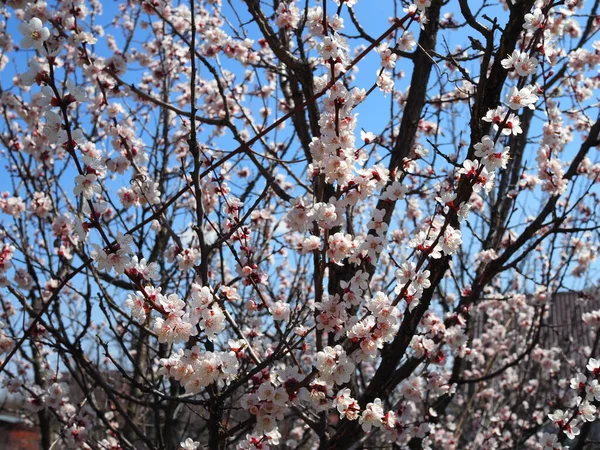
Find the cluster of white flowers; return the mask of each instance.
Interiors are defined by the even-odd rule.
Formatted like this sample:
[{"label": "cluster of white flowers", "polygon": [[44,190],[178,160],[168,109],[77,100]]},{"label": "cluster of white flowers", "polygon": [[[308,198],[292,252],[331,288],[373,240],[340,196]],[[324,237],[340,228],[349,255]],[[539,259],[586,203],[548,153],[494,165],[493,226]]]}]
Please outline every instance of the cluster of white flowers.
[{"label": "cluster of white flowers", "polygon": [[377,398],[375,401],[367,404],[359,419],[359,423],[361,424],[364,431],[367,432],[371,431],[371,428],[374,426],[380,428],[383,424],[383,420],[384,412],[381,399]]},{"label": "cluster of white flowers", "polygon": [[9,393],[23,395],[24,405],[28,410],[36,412],[49,408],[53,410],[64,427],[62,433],[69,444],[68,448],[83,449],[87,447],[85,443],[93,426],[93,413],[89,407],[77,407],[71,401],[68,396],[70,389],[68,383],[60,378],[60,376],[48,370],[44,375],[48,382],[47,389],[36,384],[29,386],[16,379],[6,379],[4,385]]},{"label": "cluster of white flowers", "polygon": [[402,315],[397,306],[393,306],[390,298],[384,292],[376,292],[371,298],[367,298],[366,307],[370,314],[361,320],[353,319],[349,322],[347,336],[354,342],[359,344],[359,348],[353,355],[353,359],[357,361],[369,360],[375,357],[384,344],[393,341],[398,331],[402,319]]},{"label": "cluster of white flowers", "polygon": [[351,396],[351,392],[349,388],[344,388],[339,391],[335,397],[333,403],[333,407],[337,409],[341,416],[349,420],[354,420],[358,419],[360,411],[360,407],[357,401]]},{"label": "cluster of white flowers", "polygon": [[[564,174],[563,163],[558,157],[564,148],[573,138],[572,133],[569,127],[563,124],[562,112],[552,100],[547,103],[548,122],[544,126],[543,133],[536,159],[539,165],[538,176],[542,184],[542,190],[547,192],[551,195],[560,195],[567,191],[568,180],[564,179]],[[589,173],[595,173],[591,169]]]},{"label": "cluster of white flowers", "polygon": [[153,329],[157,335],[159,342],[171,344],[185,342],[192,336],[196,335],[197,331],[191,318],[191,314],[184,311],[185,303],[177,294],[171,294],[167,296],[159,294],[156,296],[158,305],[164,310],[164,316],[156,316],[153,323]]},{"label": "cluster of white flowers", "polygon": [[178,262],[178,268],[183,271],[191,269],[199,263],[201,255],[199,250],[195,248],[184,248],[177,254],[176,258]]},{"label": "cluster of white flowers", "polygon": [[294,1],[290,2],[281,2],[278,6],[276,12],[276,23],[279,27],[287,29],[295,29],[297,26],[300,19],[300,12]]},{"label": "cluster of white flowers", "polygon": [[267,380],[263,379],[259,386],[250,393],[244,395],[240,401],[242,408],[249,411],[251,414],[256,416],[256,425],[255,432],[258,434],[267,434],[277,432],[277,421],[283,419],[286,407],[291,400],[284,386],[277,386]]},{"label": "cluster of white flowers", "polygon": [[407,261],[400,264],[400,268],[396,270],[395,274],[397,283],[395,290],[396,294],[400,294],[403,289],[406,289],[406,293],[404,297],[407,301],[409,305],[409,310],[412,311],[418,304],[424,290],[430,287],[431,284],[429,279],[430,271],[421,269],[417,270],[416,263]]},{"label": "cluster of white flowers", "polygon": [[131,247],[133,244],[133,239],[131,235],[120,233],[116,240],[116,245],[111,248],[102,248],[96,244],[92,244],[94,248],[91,255],[96,262],[99,270],[105,270],[109,271],[113,270],[118,274],[123,274],[127,268],[132,267],[132,257],[133,251]]},{"label": "cluster of white flowers", "polygon": [[334,347],[326,347],[315,355],[315,361],[314,365],[319,372],[319,378],[323,381],[327,383],[331,382],[338,385],[348,383],[355,369],[355,365],[347,356],[345,351],[339,344]]},{"label": "cluster of white flowers", "polygon": [[340,224],[342,220],[341,210],[335,204],[319,202],[311,206],[306,205],[306,199],[299,198],[294,201],[293,206],[287,216],[286,221],[289,227],[296,231],[307,231],[312,223],[316,222],[321,228],[330,229]]},{"label": "cluster of white flowers", "polygon": [[[432,223],[428,234],[424,231],[419,231],[415,237],[409,241],[409,246],[429,255],[432,259],[437,259],[441,258],[443,253],[447,255],[451,255],[455,253],[462,243],[462,234],[460,230],[455,229],[450,225],[443,226],[436,217]],[[440,234],[443,228],[443,235]]]},{"label": "cluster of white flowers", "polygon": [[[577,394],[574,398],[574,402],[571,406],[574,411],[557,409],[552,413],[548,414],[548,418],[570,439],[573,439],[580,434],[580,428],[581,422],[592,422],[596,420],[597,416],[597,406],[600,401],[600,385],[599,381],[600,371],[600,361],[593,358],[590,358],[586,367],[589,372],[589,376],[580,373],[570,380],[570,386]],[[545,449],[563,448],[549,436],[546,438],[550,444],[554,443],[555,447],[545,447]]]},{"label": "cluster of white flowers", "polygon": [[12,216],[17,217],[24,213],[26,209],[26,205],[20,197],[16,196],[11,196],[9,192],[2,192],[0,195],[0,210],[4,213]]},{"label": "cluster of white flowers", "polygon": [[341,335],[349,319],[347,311],[350,305],[347,301],[342,300],[336,295],[332,296],[328,295],[324,295],[322,301],[315,303],[315,309],[321,311],[316,317],[317,327],[318,330],[322,330],[326,333],[336,333],[336,335]]},{"label": "cluster of white flowers", "polygon": [[327,36],[323,37],[322,42],[316,47],[322,59],[326,61],[331,60],[335,61],[339,60],[343,61],[347,60],[347,45],[345,41],[341,36],[335,33],[331,36]]},{"label": "cluster of white flowers", "polygon": [[[469,171],[459,172],[471,177],[475,178],[478,177],[488,177],[493,176],[494,171],[499,168],[505,169],[509,158],[509,147],[504,147],[501,151],[497,151],[494,141],[488,136],[484,136],[481,141],[474,145],[476,157],[481,158],[481,162],[484,168],[480,171],[478,161],[473,161]],[[478,179],[476,185],[481,183]]]},{"label": "cluster of white flowers", "polygon": [[542,12],[540,8],[535,8],[531,13],[527,13],[524,18],[525,22],[523,25],[524,30],[533,32],[543,27],[543,24],[545,20],[545,17]]},{"label": "cluster of white flowers", "polygon": [[[520,118],[512,112],[507,115],[507,109],[503,106],[499,106],[496,108],[488,111],[482,119],[484,121],[492,123],[494,131],[501,129],[502,134],[510,136],[511,134],[515,136],[522,133],[522,130],[520,126]],[[482,139],[489,138],[489,136],[486,136]]]},{"label": "cluster of white flowers", "polygon": [[209,352],[197,346],[185,350],[179,349],[168,358],[164,358],[160,360],[160,368],[159,373],[173,378],[181,383],[187,393],[199,393],[207,386],[216,382],[222,385],[231,381],[236,377],[239,367],[239,363],[235,353],[233,351],[227,352]]},{"label": "cluster of white flowers", "polygon": [[48,217],[52,209],[52,200],[46,193],[40,192],[35,192],[30,202],[29,207],[29,211],[34,215],[41,218],[45,218]]},{"label": "cluster of white flowers", "polygon": [[[155,289],[152,295],[154,303],[158,304],[164,314],[155,318],[153,328],[156,333],[160,342],[174,343],[187,341],[190,336],[197,335],[196,326],[199,325],[209,339],[214,340],[217,334],[225,329],[225,315],[219,305],[215,300],[209,288],[194,284],[192,286],[191,299],[186,310],[186,304],[177,294],[163,295]],[[137,308],[138,316],[142,314],[141,308],[147,308],[139,296],[132,302]]]},{"label": "cluster of white flowers", "polygon": [[568,180],[563,177],[565,173],[560,159],[551,157],[551,154],[548,148],[542,146],[538,152],[538,155],[536,159],[540,164],[539,178],[542,182],[542,190],[553,196],[561,195],[566,192],[568,185]]},{"label": "cluster of white flowers", "polygon": [[508,70],[514,70],[518,76],[523,77],[530,75],[535,74],[537,70],[538,60],[534,57],[530,57],[527,53],[514,50],[512,55],[507,56],[504,60],[501,61],[502,67]]},{"label": "cluster of white flowers", "polygon": [[358,247],[358,243],[353,239],[352,235],[339,232],[328,237],[328,248],[327,253],[330,259],[338,265],[342,265],[342,261],[354,254]]},{"label": "cluster of white flowers", "polygon": [[407,186],[403,185],[400,181],[394,181],[387,186],[382,194],[381,198],[382,200],[395,201],[404,199],[408,190]]},{"label": "cluster of white flowers", "polygon": [[393,52],[390,48],[389,43],[383,43],[375,50],[379,53],[381,60],[381,67],[388,69],[392,69],[396,66],[397,54]]},{"label": "cluster of white flowers", "polygon": [[[309,167],[309,174],[313,175],[324,174],[327,182],[332,184],[336,182],[342,186],[348,186],[351,181],[355,185],[370,184],[370,172],[361,172],[355,166],[362,156],[356,154],[354,133],[357,122],[356,115],[353,111],[354,107],[360,103],[364,94],[362,90],[355,88],[349,91],[341,81],[337,81],[330,89],[323,103],[323,111],[320,118],[319,123],[322,134],[320,138],[314,138],[310,145],[311,153],[313,160]],[[364,173],[369,179],[364,181],[359,179],[359,173]]]}]

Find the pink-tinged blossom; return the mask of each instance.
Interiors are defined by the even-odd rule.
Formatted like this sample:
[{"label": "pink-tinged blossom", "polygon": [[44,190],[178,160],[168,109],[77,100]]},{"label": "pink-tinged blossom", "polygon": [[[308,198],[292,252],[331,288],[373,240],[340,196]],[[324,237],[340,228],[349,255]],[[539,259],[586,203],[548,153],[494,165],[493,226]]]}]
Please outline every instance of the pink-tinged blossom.
[{"label": "pink-tinged blossom", "polygon": [[376,236],[369,234],[361,245],[358,249],[358,251],[363,252],[364,256],[371,261],[376,261],[379,255],[384,249],[385,242],[380,236]]},{"label": "pink-tinged blossom", "polygon": [[136,192],[132,189],[124,187],[121,187],[117,193],[121,202],[125,208],[130,208],[128,207],[139,205],[139,199]]},{"label": "pink-tinged blossom", "polygon": [[25,406],[29,411],[36,412],[41,410],[45,407],[46,395],[45,391],[38,385],[34,385],[30,390],[27,395],[25,399]]},{"label": "pink-tinged blossom", "polygon": [[157,281],[160,277],[159,268],[158,264],[154,262],[148,263],[144,257],[140,261],[135,254],[132,258],[129,270],[133,275],[138,275],[143,279],[147,281]]},{"label": "pink-tinged blossom", "polygon": [[509,108],[513,110],[518,110],[523,107],[527,107],[531,109],[535,109],[535,104],[539,97],[533,92],[536,90],[533,86],[528,86],[518,89],[517,87],[513,86],[510,90],[506,98],[506,103]]},{"label": "pink-tinged blossom", "polygon": [[381,74],[378,75],[376,83],[379,88],[385,93],[392,93],[394,89],[395,84],[393,79],[392,74],[384,70]]},{"label": "pink-tinged blossom", "polygon": [[354,253],[356,245],[351,235],[342,233],[336,233],[328,238],[328,247],[327,253],[330,259],[339,266],[343,260]]},{"label": "pink-tinged blossom", "polygon": [[167,344],[179,343],[187,341],[189,337],[197,334],[195,327],[190,323],[187,316],[182,317],[180,310],[178,312],[168,315],[166,319],[162,317],[155,317],[153,325],[153,330],[156,334],[160,343],[169,343]]},{"label": "pink-tinged blossom", "polygon": [[21,198],[17,196],[11,197],[9,193],[5,191],[0,198],[0,210],[4,213],[15,217],[19,216],[26,211],[26,206],[24,202]]},{"label": "pink-tinged blossom", "polygon": [[163,308],[166,313],[177,313],[183,310],[185,306],[185,302],[176,294],[171,294],[167,296],[160,295],[158,302]]},{"label": "pink-tinged blossom", "polygon": [[121,274],[124,272],[130,261],[129,257],[125,251],[120,249],[115,251],[107,251],[96,244],[92,244],[94,249],[91,253],[92,258],[96,261],[98,269],[110,271],[114,269],[117,274]]},{"label": "pink-tinged blossom", "polygon": [[340,390],[334,398],[333,405],[342,416],[349,420],[355,420],[359,418],[360,408],[357,401],[351,396],[351,392],[349,388],[345,388]]},{"label": "pink-tinged blossom", "polygon": [[411,52],[415,49],[416,45],[416,41],[412,32],[410,31],[405,31],[397,42],[397,46],[400,51]]},{"label": "pink-tinged blossom", "polygon": [[337,59],[340,53],[340,48],[339,37],[333,36],[334,37],[326,36],[317,48],[321,56],[324,60]]},{"label": "pink-tinged blossom", "polygon": [[412,376],[400,384],[400,394],[406,399],[412,401],[419,401],[423,397],[424,391],[424,380],[420,377],[416,376]]},{"label": "pink-tinged blossom", "polygon": [[338,222],[338,217],[335,205],[323,203],[317,203],[314,208],[315,218],[320,227],[328,229],[333,228]]},{"label": "pink-tinged blossom", "polygon": [[489,136],[485,135],[487,136],[483,136],[482,140],[474,145],[476,151],[474,155],[480,158],[485,158],[494,152],[495,144],[493,140]]},{"label": "pink-tinged blossom", "polygon": [[321,245],[321,241],[319,237],[315,236],[310,236],[302,241],[299,245],[298,249],[300,253],[305,254],[312,253],[312,252],[320,250]]},{"label": "pink-tinged blossom", "polygon": [[47,111],[45,115],[46,122],[44,124],[44,131],[46,135],[50,142],[55,143],[58,139],[58,135],[62,128],[62,120],[60,116],[56,113],[52,111]]},{"label": "pink-tinged blossom", "polygon": [[[510,113],[507,119],[503,122],[502,127],[502,134],[510,136],[511,134],[516,136],[522,133],[522,129],[520,125],[520,120],[518,116],[513,113]],[[498,129],[498,125],[494,124],[494,129]]]},{"label": "pink-tinged blossom", "polygon": [[[507,111],[505,107],[500,106],[496,108],[488,111],[482,119],[484,121],[492,123],[494,130],[502,129],[502,134],[509,136],[512,135],[520,135],[523,131],[520,125],[520,120],[518,116],[512,112],[507,115]],[[485,135],[483,139],[488,138],[490,137]]]},{"label": "pink-tinged blossom", "polygon": [[293,29],[297,27],[300,17],[300,12],[297,7],[294,0],[290,2],[280,2],[276,11],[276,24],[280,27],[286,29]]},{"label": "pink-tinged blossom", "polygon": [[159,184],[150,180],[147,180],[138,185],[135,186],[139,188],[137,193],[140,203],[143,205],[149,204],[150,205],[156,205],[160,204],[160,199],[161,193],[159,189],[158,191]]},{"label": "pink-tinged blossom", "polygon": [[396,64],[397,56],[390,48],[388,43],[383,43],[379,45],[376,51],[378,52],[381,59],[381,66],[386,69],[390,69],[390,70],[394,68]]},{"label": "pink-tinged blossom", "polygon": [[403,262],[400,266],[400,268],[396,270],[395,274],[399,287],[414,279],[416,275],[416,263],[412,262]]},{"label": "pink-tinged blossom", "polygon": [[572,389],[580,391],[583,390],[586,386],[587,378],[582,374],[577,374],[577,376],[573,378],[571,378],[570,383],[571,390]]},{"label": "pink-tinged blossom", "polygon": [[200,326],[205,332],[209,340],[214,340],[217,334],[225,329],[225,316],[218,304],[213,303],[212,307],[205,309],[202,313],[202,318],[200,322]]},{"label": "pink-tinged blossom", "polygon": [[[306,5],[295,0],[280,0],[270,9],[255,1],[254,20],[243,25],[221,8],[223,0],[207,0],[194,11],[195,30],[190,30],[190,6],[161,0],[142,0],[139,23],[126,7],[111,25],[132,38],[130,46],[100,25],[101,2],[24,3],[13,0],[7,6],[22,30],[51,29],[47,36],[36,36],[27,72],[13,77],[11,86],[0,94],[6,124],[3,142],[12,191],[0,195],[0,211],[7,215],[0,233],[0,284],[15,293],[1,298],[0,353],[10,351],[29,324],[21,321],[27,303],[14,301],[38,288],[43,303],[60,296],[62,318],[46,330],[42,318],[8,367],[16,376],[3,381],[9,391],[18,391],[34,411],[45,408],[64,425],[57,446],[117,450],[122,430],[118,414],[105,410],[99,427],[96,412],[85,403],[70,401],[62,380],[48,368],[62,366],[64,345],[55,345],[55,334],[86,340],[85,277],[94,272],[79,267],[88,254],[101,276],[91,284],[108,283],[116,304],[105,305],[117,315],[88,324],[107,344],[108,355],[98,360],[98,373],[110,375],[121,341],[135,349],[135,330],[148,327],[148,352],[130,355],[149,358],[138,391],[143,402],[168,400],[195,403],[193,421],[204,421],[211,413],[211,399],[244,411],[222,418],[222,429],[239,448],[254,449],[320,445],[310,422],[326,416],[330,440],[352,420],[357,443],[405,447],[418,438],[422,448],[561,448],[562,433],[574,438],[582,424],[595,419],[600,395],[600,363],[591,358],[586,372],[576,374],[581,355],[593,356],[590,348],[572,346],[570,353],[543,343],[529,347],[543,318],[568,276],[585,278],[593,266],[598,245],[593,229],[596,181],[600,178],[600,165],[593,154],[595,123],[589,113],[597,97],[600,44],[584,38],[595,28],[584,27],[586,10],[575,0],[553,9],[538,2],[511,39],[514,48],[496,56],[504,86],[481,82],[493,64],[480,68],[469,60],[478,49],[476,40],[460,42],[451,50],[438,45],[449,78],[413,105],[407,101],[420,90],[394,84],[404,76],[399,57],[417,49],[414,30],[425,25],[430,0],[418,0],[390,21],[394,29],[372,42],[345,41],[344,21],[356,0],[337,0]],[[373,377],[388,360],[403,373],[388,390]],[[0,69],[10,64],[13,38],[0,21]],[[173,436],[183,450],[196,449],[207,437],[198,433]],[[579,313],[592,336],[600,322],[600,312],[586,306]],[[44,389],[27,382],[39,369],[27,355],[32,350],[40,354]],[[357,74],[373,56],[382,69],[367,75],[361,88]],[[197,43],[196,74],[191,73],[188,39],[194,33]],[[465,25],[446,11],[439,26],[453,31]],[[389,107],[370,111],[373,98],[393,94]],[[556,209],[540,222],[539,202],[556,202]],[[132,84],[122,76],[130,65],[141,75]],[[244,29],[255,25],[267,33],[245,38]],[[499,234],[491,217],[508,212]],[[191,112],[196,114],[197,147],[193,149]],[[474,142],[464,130],[470,124],[481,129]],[[497,174],[508,185],[491,195]],[[494,33],[494,49],[511,26]],[[525,83],[538,74],[545,90]],[[465,361],[459,374],[450,370],[457,359]],[[536,430],[525,442],[517,430]],[[419,114],[407,130],[405,121],[412,112]],[[584,293],[585,302],[596,300],[597,292]],[[587,143],[574,153],[568,146],[583,142]],[[227,146],[231,133],[240,146]],[[564,364],[573,374],[560,378]],[[550,70],[560,62],[568,71]],[[525,269],[509,264],[516,258]],[[392,351],[400,339],[402,352]]]},{"label": "pink-tinged blossom", "polygon": [[518,76],[525,77],[536,73],[537,67],[538,62],[536,58],[530,57],[527,53],[516,50],[513,53],[501,61],[503,67],[508,70],[514,70]]},{"label": "pink-tinged blossom", "polygon": [[554,412],[555,413],[548,414],[548,418],[554,422],[558,424],[557,425],[562,427],[569,419],[570,418],[568,412],[559,409]]},{"label": "pink-tinged blossom", "polygon": [[493,140],[488,136],[484,136],[480,142],[474,145],[475,150],[475,156],[481,159],[487,170],[493,171],[499,168],[506,168],[509,157],[509,147],[505,147],[500,151],[496,151]]},{"label": "pink-tinged blossom", "polygon": [[52,201],[49,196],[42,192],[35,192],[32,199],[30,204],[29,209],[32,213],[41,218],[46,218],[49,214],[52,209]]},{"label": "pink-tinged blossom", "polygon": [[24,85],[29,86],[33,85],[35,83],[40,85],[47,80],[48,74],[46,65],[42,65],[37,59],[31,59],[28,64],[29,66],[29,70],[21,75],[21,79]]},{"label": "pink-tinged blossom", "polygon": [[88,174],[86,175],[77,175],[75,178],[75,186],[73,190],[73,193],[78,196],[78,195],[82,194],[84,198],[88,199],[88,200],[93,198],[94,194],[98,194],[102,192],[102,189],[100,185],[97,181],[97,176],[94,174]]},{"label": "pink-tinged blossom", "polygon": [[365,409],[358,420],[361,425],[364,432],[369,432],[373,426],[380,428],[383,424],[383,418],[384,414],[381,399],[377,398],[375,401],[367,404]]},{"label": "pink-tinged blossom", "polygon": [[161,367],[160,372],[176,379],[181,382],[187,393],[199,393],[207,386],[213,383],[218,382],[228,383],[235,377],[239,368],[239,363],[233,352],[209,352],[201,350],[197,345],[188,350],[175,352],[170,358],[165,358],[160,360]]},{"label": "pink-tinged blossom", "polygon": [[269,311],[272,313],[273,320],[278,321],[289,321],[290,315],[290,305],[279,300],[269,307]]},{"label": "pink-tinged blossom", "polygon": [[328,382],[332,382],[339,385],[349,382],[351,377],[354,372],[355,365],[352,361],[348,359],[346,353],[340,345],[333,348],[331,347],[325,347],[323,351],[317,353],[316,357],[315,366],[319,371],[319,376],[321,380]]},{"label": "pink-tinged blossom", "polygon": [[523,26],[524,30],[534,31],[537,29],[542,27],[544,22],[545,18],[540,8],[535,8],[532,13],[525,14],[525,22]]},{"label": "pink-tinged blossom", "polygon": [[177,255],[178,265],[179,269],[184,270],[188,270],[192,268],[200,262],[200,253],[197,249],[193,248],[187,248],[183,250]]},{"label": "pink-tinged blossom", "polygon": [[149,309],[146,303],[145,299],[142,295],[134,294],[129,294],[124,304],[127,308],[131,309],[132,316],[137,320],[140,324],[145,322],[147,314]]},{"label": "pink-tinged blossom", "polygon": [[0,355],[10,352],[12,350],[14,343],[13,339],[4,333],[4,331],[0,330]]},{"label": "pink-tinged blossom", "polygon": [[402,183],[398,181],[395,181],[388,185],[380,198],[383,200],[395,201],[404,199],[408,190],[407,186],[402,185]]},{"label": "pink-tinged blossom", "polygon": [[448,226],[445,231],[443,237],[440,241],[441,247],[445,254],[450,255],[456,252],[462,243],[462,235],[460,230],[455,230],[452,226]]}]

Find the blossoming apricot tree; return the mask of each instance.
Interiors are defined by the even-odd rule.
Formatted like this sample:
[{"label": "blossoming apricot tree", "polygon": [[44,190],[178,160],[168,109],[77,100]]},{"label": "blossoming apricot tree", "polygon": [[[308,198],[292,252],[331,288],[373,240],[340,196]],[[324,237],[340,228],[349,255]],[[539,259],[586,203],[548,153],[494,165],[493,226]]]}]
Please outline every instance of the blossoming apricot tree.
[{"label": "blossoming apricot tree", "polygon": [[1,113],[0,142],[6,174],[2,179],[0,252],[0,370],[6,391],[25,401],[28,417],[40,431],[42,448],[110,449],[289,448],[532,449],[585,448],[600,399],[599,310],[581,317],[596,343],[590,348],[576,344],[568,353],[542,338],[555,330],[545,319],[556,292],[577,291],[583,303],[595,297],[593,271],[600,236],[598,219],[600,51],[598,1],[507,0],[496,7],[487,2],[424,0],[415,1],[297,0],[127,0],[114,5],[96,0],[35,1],[6,0],[0,24]]}]

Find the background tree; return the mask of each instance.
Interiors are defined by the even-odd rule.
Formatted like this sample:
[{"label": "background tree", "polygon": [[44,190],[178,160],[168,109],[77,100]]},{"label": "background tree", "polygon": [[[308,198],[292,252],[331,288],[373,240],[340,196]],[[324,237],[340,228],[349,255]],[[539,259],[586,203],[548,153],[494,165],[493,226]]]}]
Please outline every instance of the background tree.
[{"label": "background tree", "polygon": [[[244,0],[128,1],[113,5],[96,1],[27,2],[5,1],[0,29],[1,135],[6,174],[2,181],[1,326],[2,372],[7,390],[23,397],[40,432],[43,448],[127,449],[268,448],[513,448],[550,449],[585,445],[600,396],[597,346],[600,311],[590,311],[597,296],[593,271],[598,246],[599,44],[598,1],[519,1],[504,3],[428,0],[406,2]],[[557,292],[576,292],[587,307],[584,315],[594,346],[575,344],[568,354],[543,338],[556,331],[546,318]]]}]

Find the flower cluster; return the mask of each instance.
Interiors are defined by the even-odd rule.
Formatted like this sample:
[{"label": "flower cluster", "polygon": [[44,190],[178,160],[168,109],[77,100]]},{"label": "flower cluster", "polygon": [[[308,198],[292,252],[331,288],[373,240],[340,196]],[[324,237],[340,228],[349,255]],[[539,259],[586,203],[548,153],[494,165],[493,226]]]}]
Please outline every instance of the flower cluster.
[{"label": "flower cluster", "polygon": [[271,380],[270,372],[264,370],[253,378],[253,387],[251,391],[243,396],[240,401],[241,406],[251,414],[256,417],[256,426],[254,432],[255,435],[265,435],[269,440],[278,439],[280,436],[277,426],[277,421],[281,421],[284,417],[284,413],[290,403],[298,403],[302,399],[307,400],[307,393],[306,389],[302,389],[302,394],[291,397],[286,388],[286,384],[290,386],[296,379],[291,370],[288,374],[286,371],[281,372],[279,378],[285,381],[282,385],[277,382],[275,377]]},{"label": "flower cluster", "polygon": [[209,340],[214,340],[217,334],[225,329],[225,316],[221,308],[214,298],[208,287],[204,287],[194,284],[192,288],[191,299],[186,310],[186,303],[175,294],[167,296],[158,293],[155,300],[164,312],[164,316],[155,317],[153,327],[157,334],[160,342],[186,342],[190,336],[197,335],[196,326],[203,330]]},{"label": "flower cluster", "polygon": [[338,385],[341,385],[349,382],[351,377],[354,372],[355,366],[353,362],[349,360],[343,348],[339,344],[333,348],[331,347],[325,347],[323,351],[316,353],[314,366],[319,370],[319,376],[321,380],[327,383],[331,382]]},{"label": "flower cluster", "polygon": [[239,363],[235,353],[233,351],[227,352],[209,352],[197,346],[185,350],[180,349],[175,352],[168,358],[164,358],[160,360],[160,368],[159,373],[168,376],[181,383],[187,393],[199,393],[207,386],[214,383],[222,385],[231,381],[236,377],[239,367]]}]

